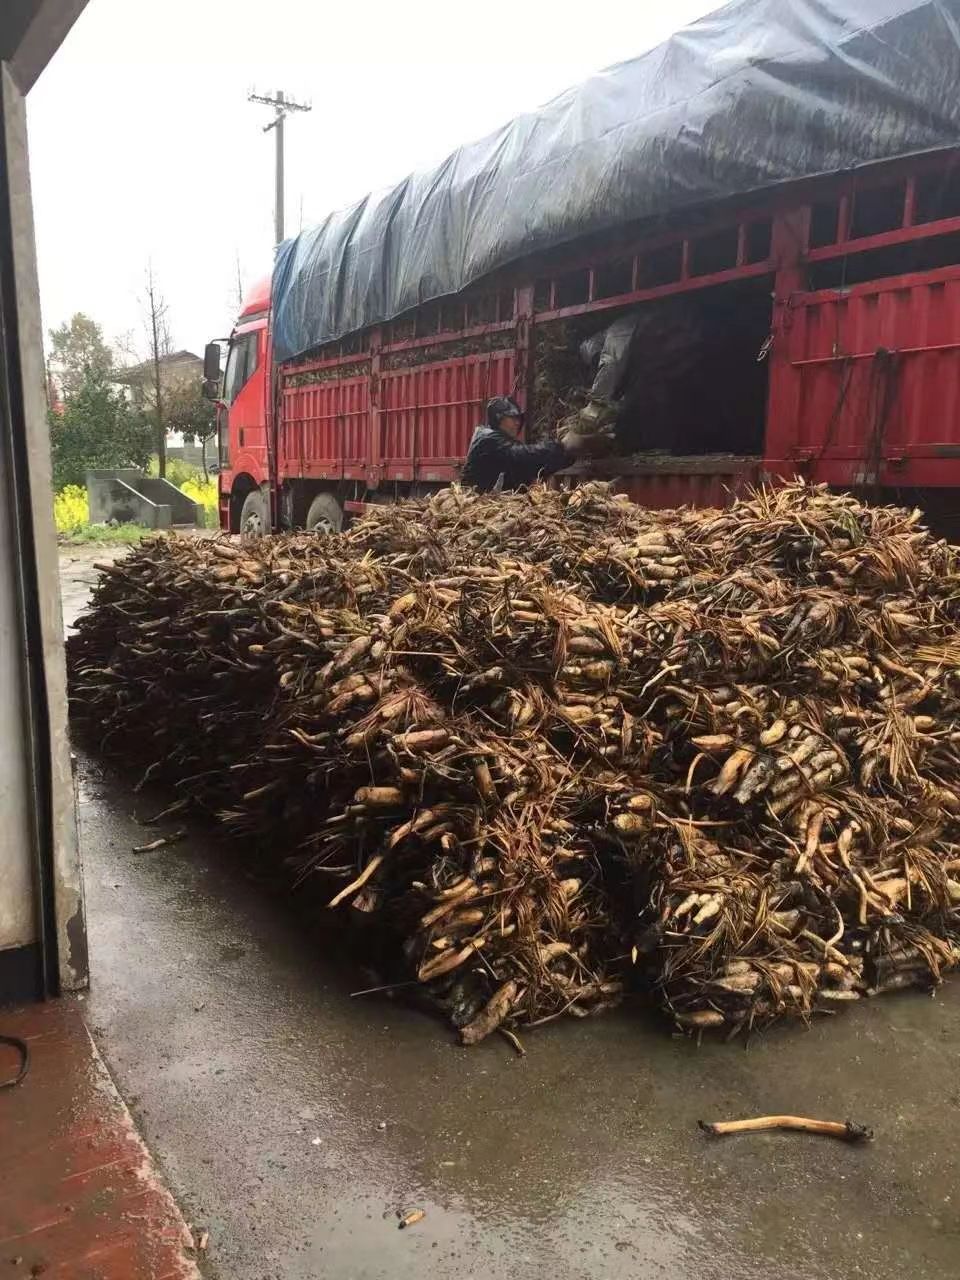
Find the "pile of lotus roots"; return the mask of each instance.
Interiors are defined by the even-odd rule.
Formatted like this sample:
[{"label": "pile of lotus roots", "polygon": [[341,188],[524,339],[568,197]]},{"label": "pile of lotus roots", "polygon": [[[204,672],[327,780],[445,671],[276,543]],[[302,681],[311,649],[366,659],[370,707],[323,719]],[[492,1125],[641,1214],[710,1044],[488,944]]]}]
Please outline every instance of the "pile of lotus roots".
[{"label": "pile of lotus roots", "polygon": [[169,536],[146,542],[105,572],[69,649],[72,713],[79,730],[104,753],[175,786],[179,803],[215,815],[255,863],[273,868],[350,921],[389,967],[383,981],[421,986],[471,1044],[492,1032],[605,1011],[630,991],[661,1006],[680,1028],[750,1029],[784,1016],[803,1018],[879,992],[936,985],[960,957],[960,580],[955,550],[924,531],[917,515],[798,485],[760,492],[726,510],[644,511],[596,483],[575,490],[482,496],[451,487],[429,501],[376,508],[347,533],[327,538],[295,533],[251,542]]}]

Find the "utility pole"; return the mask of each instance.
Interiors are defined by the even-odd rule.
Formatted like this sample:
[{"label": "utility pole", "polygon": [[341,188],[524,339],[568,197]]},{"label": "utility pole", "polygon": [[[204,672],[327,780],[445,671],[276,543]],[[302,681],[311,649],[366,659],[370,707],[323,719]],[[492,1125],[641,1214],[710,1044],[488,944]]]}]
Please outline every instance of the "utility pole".
[{"label": "utility pole", "polygon": [[283,90],[278,90],[272,95],[263,95],[252,92],[247,96],[249,101],[274,107],[275,113],[274,118],[262,131],[275,130],[275,238],[277,245],[284,239],[284,119],[287,114],[294,111],[307,112],[313,108],[310,103],[299,103],[286,97]]}]

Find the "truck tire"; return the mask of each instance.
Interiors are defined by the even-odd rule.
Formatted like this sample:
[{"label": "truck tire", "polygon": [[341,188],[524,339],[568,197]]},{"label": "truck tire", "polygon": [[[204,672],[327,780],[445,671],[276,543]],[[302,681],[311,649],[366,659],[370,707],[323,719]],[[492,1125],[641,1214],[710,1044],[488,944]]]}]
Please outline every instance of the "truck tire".
[{"label": "truck tire", "polygon": [[269,525],[265,503],[259,490],[252,490],[245,498],[241,509],[239,525],[241,535],[256,537],[262,536],[269,532]]},{"label": "truck tire", "polygon": [[308,530],[327,535],[341,531],[343,523],[343,512],[340,505],[331,493],[321,493],[314,498],[308,510],[305,527]]}]

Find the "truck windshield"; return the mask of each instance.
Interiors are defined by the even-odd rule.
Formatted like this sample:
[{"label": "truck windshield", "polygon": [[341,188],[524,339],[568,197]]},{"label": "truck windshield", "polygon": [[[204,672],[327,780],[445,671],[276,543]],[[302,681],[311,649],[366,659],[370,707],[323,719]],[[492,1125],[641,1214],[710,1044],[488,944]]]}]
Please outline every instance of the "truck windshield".
[{"label": "truck windshield", "polygon": [[231,344],[224,378],[223,399],[228,404],[232,403],[257,367],[258,345],[258,332],[254,331],[235,338]]}]

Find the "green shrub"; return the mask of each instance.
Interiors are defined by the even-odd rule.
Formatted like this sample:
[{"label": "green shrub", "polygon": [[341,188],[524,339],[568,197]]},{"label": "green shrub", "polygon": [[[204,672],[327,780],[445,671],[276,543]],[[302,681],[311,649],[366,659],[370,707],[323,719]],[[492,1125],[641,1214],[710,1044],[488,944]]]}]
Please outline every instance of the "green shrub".
[{"label": "green shrub", "polygon": [[131,466],[142,467],[149,456],[151,425],[143,416],[133,411],[120,393],[108,386],[88,381],[66,403],[62,411],[48,413],[54,487],[60,492],[65,486],[83,486],[87,469]]}]

